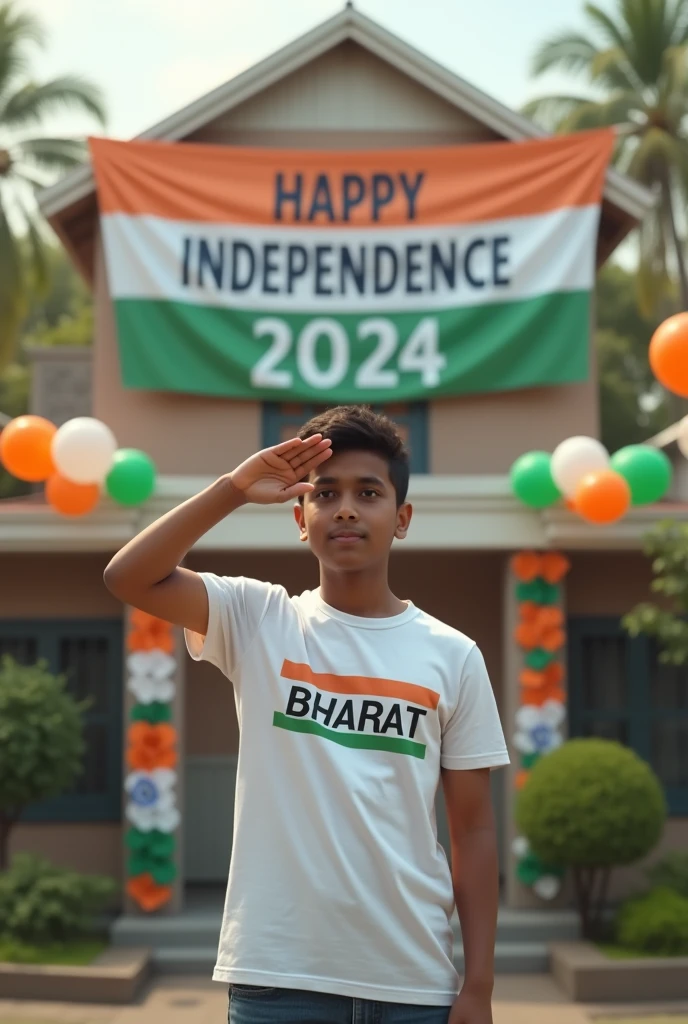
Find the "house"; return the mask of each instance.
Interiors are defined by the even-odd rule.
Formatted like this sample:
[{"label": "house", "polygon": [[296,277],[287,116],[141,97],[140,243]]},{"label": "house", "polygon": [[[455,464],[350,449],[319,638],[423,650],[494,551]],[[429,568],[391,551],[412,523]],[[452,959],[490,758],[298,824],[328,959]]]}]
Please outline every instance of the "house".
[{"label": "house", "polygon": [[[393,555],[394,590],[475,638],[485,655],[508,739],[512,739],[522,656],[513,640],[517,604],[510,558],[525,548],[565,552],[572,565],[563,585],[569,656],[568,729],[572,735],[601,734],[630,744],[653,763],[666,788],[672,811],[663,844],[686,847],[688,830],[688,709],[647,643],[626,639],[619,626],[620,615],[649,594],[650,569],[640,550],[643,531],[667,513],[687,518],[684,491],[662,506],[634,510],[618,524],[604,529],[587,526],[562,508],[533,513],[513,500],[508,483],[509,466],[523,451],[555,445],[571,435],[599,433],[598,389],[594,364],[583,383],[457,396],[390,407],[412,447],[414,522],[408,540]],[[84,166],[43,193],[40,206],[93,290],[97,317],[92,353],[54,350],[34,354],[33,411],[59,422],[89,412],[111,426],[121,446],[145,447],[161,473],[156,494],[140,511],[106,505],[81,521],[60,518],[39,502],[9,503],[0,509],[0,569],[11,585],[0,599],[0,650],[27,659],[44,655],[55,668],[71,670],[77,692],[95,699],[88,713],[86,770],[75,791],[30,812],[14,832],[13,849],[37,849],[59,862],[124,878],[123,749],[126,708],[123,649],[127,612],[104,590],[102,572],[113,552],[146,525],[256,450],[289,434],[313,411],[306,406],[126,389],[122,379],[92,171]],[[535,126],[419,53],[350,6],[300,39],[144,133],[141,138],[217,145],[338,150],[524,140],[541,134]],[[175,715],[181,738],[179,874],[173,900],[161,913],[180,913],[190,892],[224,885],[231,849],[233,790],[238,732],[231,687],[213,667],[178,658]],[[244,508],[206,535],[188,556],[189,567],[280,581],[292,592],[316,585],[316,564],[298,543],[290,516],[282,506]],[[648,211],[653,200],[645,190],[610,169],[606,176],[596,261],[601,265]],[[518,882],[512,853],[515,755],[513,769],[493,774],[505,902],[511,908],[542,906],[539,898]],[[447,836],[439,800],[439,837]],[[618,891],[629,883],[629,873],[619,873]],[[630,657],[636,658],[632,676],[625,671]],[[128,915],[141,912],[127,899]]]}]

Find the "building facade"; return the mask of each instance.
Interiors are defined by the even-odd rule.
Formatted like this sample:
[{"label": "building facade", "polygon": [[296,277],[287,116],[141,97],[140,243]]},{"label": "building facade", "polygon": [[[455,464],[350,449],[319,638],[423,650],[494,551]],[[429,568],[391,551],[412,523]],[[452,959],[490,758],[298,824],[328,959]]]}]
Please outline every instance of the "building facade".
[{"label": "building facade", "polygon": [[[649,594],[650,568],[640,549],[644,530],[666,514],[687,518],[681,492],[660,508],[633,510],[618,526],[590,528],[561,508],[535,514],[511,497],[507,473],[514,459],[529,449],[552,447],[569,436],[599,434],[598,385],[594,368],[583,384],[460,397],[388,407],[411,444],[413,523],[408,539],[392,553],[393,590],[476,639],[485,655],[508,741],[513,737],[521,656],[513,640],[517,612],[511,557],[522,549],[561,550],[571,562],[561,600],[567,623],[568,733],[618,738],[652,761],[665,787],[672,812],[663,843],[670,847],[688,842],[688,710],[675,674],[660,666],[650,644],[624,636],[619,617]],[[292,434],[315,407],[127,390],[121,382],[113,309],[106,273],[93,178],[88,167],[70,175],[43,195],[42,207],[76,264],[92,284],[97,315],[93,351],[35,353],[32,410],[59,422],[88,412],[109,424],[122,447],[142,447],[155,459],[160,475],[157,493],[140,511],[107,505],[81,521],[61,519],[38,501],[7,503],[0,510],[0,568],[11,585],[0,598],[0,650],[28,661],[43,656],[55,670],[69,670],[75,693],[93,698],[86,725],[88,749],[84,773],[73,792],[27,813],[13,837],[13,849],[37,849],[63,864],[124,878],[123,753],[126,702],[123,655],[127,613],[104,588],[101,574],[112,554],[138,531],[256,450]],[[535,137],[539,130],[347,7],[335,18],[146,133],[146,138],[220,145],[337,149],[462,144]],[[180,737],[180,869],[171,913],[181,907],[186,885],[223,885],[231,853],[233,799],[238,730],[231,685],[212,667],[179,657],[176,715]],[[206,535],[187,557],[190,568],[271,580],[294,592],[317,585],[317,564],[299,542],[288,508],[245,507]],[[600,266],[646,213],[652,200],[643,190],[610,170],[605,188],[598,248]],[[538,898],[518,882],[511,847],[514,836],[513,806],[518,755],[511,770],[493,773],[505,902],[514,907],[538,905]],[[617,893],[629,885],[633,874],[619,872]],[[440,797],[438,801],[439,835],[447,841]]]}]

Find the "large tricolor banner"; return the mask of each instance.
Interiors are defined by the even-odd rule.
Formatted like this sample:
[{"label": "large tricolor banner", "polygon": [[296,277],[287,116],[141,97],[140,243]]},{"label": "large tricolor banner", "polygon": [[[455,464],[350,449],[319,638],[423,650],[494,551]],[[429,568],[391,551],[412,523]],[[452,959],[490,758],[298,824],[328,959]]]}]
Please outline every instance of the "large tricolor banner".
[{"label": "large tricolor banner", "polygon": [[91,140],[110,290],[114,301],[123,381],[127,387],[245,398],[339,402],[385,402],[582,381],[588,374],[590,304],[602,189],[615,138],[609,130],[525,142],[357,152],[279,150],[173,143]]}]

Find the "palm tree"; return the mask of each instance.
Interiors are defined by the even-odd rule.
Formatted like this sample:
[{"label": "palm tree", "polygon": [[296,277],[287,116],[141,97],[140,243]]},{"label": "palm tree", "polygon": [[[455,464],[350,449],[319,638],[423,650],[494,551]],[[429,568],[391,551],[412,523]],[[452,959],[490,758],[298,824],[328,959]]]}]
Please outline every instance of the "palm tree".
[{"label": "palm tree", "polygon": [[83,161],[86,152],[83,140],[25,133],[36,129],[54,111],[68,107],[90,114],[102,124],[104,120],[104,107],[100,90],[89,82],[73,75],[60,76],[41,84],[28,78],[28,51],[32,44],[44,45],[45,39],[41,23],[31,15],[19,10],[15,0],[0,3],[0,369],[12,358],[19,326],[26,308],[27,290],[30,282],[39,287],[46,282],[48,267],[44,246],[44,228],[36,212],[32,193],[48,184],[56,176]]},{"label": "palm tree", "polygon": [[612,16],[593,3],[586,3],[584,9],[590,28],[590,35],[566,31],[544,42],[534,55],[533,70],[536,76],[551,70],[561,70],[588,81],[589,95],[553,95],[537,99],[526,105],[525,112],[551,130],[572,131],[607,126],[617,126],[616,163],[620,170],[654,191],[658,199],[654,213],[646,218],[640,230],[640,265],[638,287],[641,308],[647,313],[669,294],[671,271],[678,277],[681,309],[688,309],[688,279],[682,234],[685,230],[688,193],[688,0],[616,0],[616,8]]}]

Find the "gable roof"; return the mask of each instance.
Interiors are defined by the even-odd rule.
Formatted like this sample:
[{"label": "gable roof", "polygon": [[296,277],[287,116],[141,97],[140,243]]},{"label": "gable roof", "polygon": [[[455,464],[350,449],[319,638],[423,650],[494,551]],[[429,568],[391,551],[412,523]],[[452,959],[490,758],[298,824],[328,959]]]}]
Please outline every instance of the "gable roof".
[{"label": "gable roof", "polygon": [[[142,139],[176,141],[182,139],[293,73],[344,42],[352,41],[491,129],[506,140],[514,141],[546,136],[547,132],[517,112],[512,110],[429,58],[357,10],[349,2],[342,11],[257,64],[143,132],[137,138]],[[63,215],[72,207],[82,204],[95,194],[95,183],[90,166],[86,165],[71,172],[39,195],[39,207],[69,250],[76,256],[72,232],[62,223]],[[607,242],[605,256],[609,254],[622,238],[654,206],[654,198],[648,190],[611,168],[607,172],[604,199],[622,215],[614,219],[626,222],[615,237]]]}]

